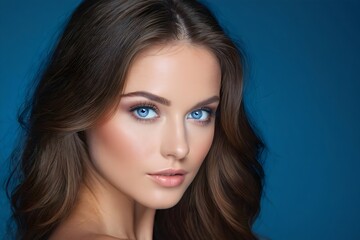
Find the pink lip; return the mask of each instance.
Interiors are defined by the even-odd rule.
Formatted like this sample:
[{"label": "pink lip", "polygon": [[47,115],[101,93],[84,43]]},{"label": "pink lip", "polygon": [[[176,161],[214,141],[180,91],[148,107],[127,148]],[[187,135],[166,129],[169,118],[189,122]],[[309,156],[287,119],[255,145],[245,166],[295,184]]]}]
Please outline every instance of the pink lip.
[{"label": "pink lip", "polygon": [[170,169],[166,170],[148,174],[151,178],[154,181],[160,185],[164,187],[176,187],[180,185],[184,182],[187,172],[183,170],[179,170]]}]

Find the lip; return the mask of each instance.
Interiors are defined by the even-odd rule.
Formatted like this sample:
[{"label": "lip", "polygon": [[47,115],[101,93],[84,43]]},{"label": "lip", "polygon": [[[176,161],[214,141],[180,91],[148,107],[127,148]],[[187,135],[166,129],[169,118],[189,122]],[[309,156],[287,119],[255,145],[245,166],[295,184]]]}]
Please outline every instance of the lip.
[{"label": "lip", "polygon": [[160,185],[164,187],[175,187],[179,186],[183,183],[185,179],[185,174],[186,176],[187,172],[181,169],[178,170],[174,169],[169,169],[165,170],[152,173],[149,173],[148,176],[155,182]]}]

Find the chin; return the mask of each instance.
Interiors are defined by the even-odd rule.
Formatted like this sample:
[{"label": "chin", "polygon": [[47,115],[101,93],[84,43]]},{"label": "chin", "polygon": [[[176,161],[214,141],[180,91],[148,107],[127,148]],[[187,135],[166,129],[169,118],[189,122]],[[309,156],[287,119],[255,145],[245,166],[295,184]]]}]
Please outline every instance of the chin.
[{"label": "chin", "polygon": [[169,203],[170,202],[164,203],[161,205],[157,204],[156,210],[157,209],[166,209],[174,207],[180,200],[180,198],[178,201]]},{"label": "chin", "polygon": [[155,196],[150,197],[145,201],[140,201],[138,202],[145,206],[152,209],[167,209],[172,207],[176,205],[180,200],[183,194],[163,194],[162,196],[158,194]]}]

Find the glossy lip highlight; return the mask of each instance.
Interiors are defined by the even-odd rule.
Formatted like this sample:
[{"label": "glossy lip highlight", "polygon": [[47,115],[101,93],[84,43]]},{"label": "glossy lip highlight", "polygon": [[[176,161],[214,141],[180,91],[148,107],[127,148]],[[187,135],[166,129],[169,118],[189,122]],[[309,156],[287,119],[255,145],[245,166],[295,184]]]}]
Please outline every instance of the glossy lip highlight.
[{"label": "glossy lip highlight", "polygon": [[155,182],[161,186],[166,187],[175,187],[179,186],[183,183],[185,179],[185,174],[186,176],[187,172],[181,169],[178,170],[174,169],[169,169],[161,171],[160,171],[153,173],[148,174],[149,177]]}]

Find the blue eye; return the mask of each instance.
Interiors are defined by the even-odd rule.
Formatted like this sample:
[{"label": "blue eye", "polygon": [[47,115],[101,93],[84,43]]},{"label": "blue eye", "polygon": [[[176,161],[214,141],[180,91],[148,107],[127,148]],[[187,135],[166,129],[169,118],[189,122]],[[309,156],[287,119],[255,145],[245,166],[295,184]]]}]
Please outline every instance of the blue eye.
[{"label": "blue eye", "polygon": [[187,117],[189,119],[193,119],[201,122],[205,122],[210,120],[211,114],[211,110],[202,109],[198,109],[189,113]]},{"label": "blue eye", "polygon": [[142,120],[153,119],[158,117],[158,115],[154,107],[143,106],[139,106],[132,109],[131,110],[135,117]]}]

